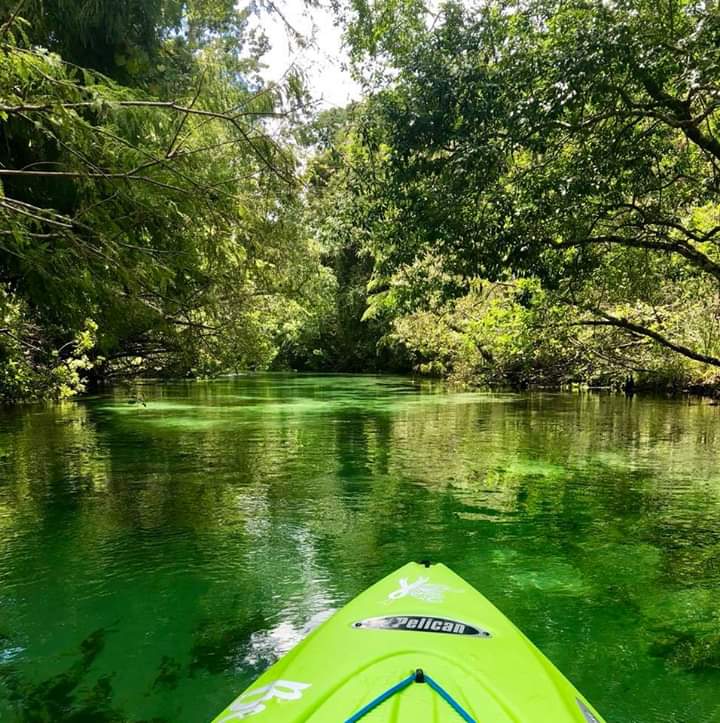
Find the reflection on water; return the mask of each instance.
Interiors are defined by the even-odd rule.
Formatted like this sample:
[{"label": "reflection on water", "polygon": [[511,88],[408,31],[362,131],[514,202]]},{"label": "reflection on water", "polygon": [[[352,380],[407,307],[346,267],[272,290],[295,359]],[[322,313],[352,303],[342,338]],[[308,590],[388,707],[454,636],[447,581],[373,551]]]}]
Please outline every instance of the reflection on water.
[{"label": "reflection on water", "polygon": [[614,723],[720,722],[720,410],[702,403],[596,395],[448,393],[443,387],[399,378],[265,375],[197,384],[143,385],[140,395],[127,392],[52,408],[32,407],[0,414],[0,721],[203,721],[215,714],[254,677],[332,611],[381,576],[410,559],[442,559],[502,607]]}]

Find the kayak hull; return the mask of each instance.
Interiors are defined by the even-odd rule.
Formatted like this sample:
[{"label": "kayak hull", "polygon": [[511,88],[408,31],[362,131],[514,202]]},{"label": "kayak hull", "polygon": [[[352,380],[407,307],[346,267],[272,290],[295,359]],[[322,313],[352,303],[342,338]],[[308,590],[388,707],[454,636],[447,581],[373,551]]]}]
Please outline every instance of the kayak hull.
[{"label": "kayak hull", "polygon": [[[486,723],[603,723],[602,718],[575,688],[517,628],[481,594],[444,565],[424,566],[411,562],[363,592],[277,662],[216,718],[214,723],[227,723],[248,718],[284,723],[336,723],[347,720],[418,670],[430,677],[471,720]],[[364,723],[411,723],[445,721],[456,723],[463,719],[451,703],[428,684],[412,682],[383,700],[361,717]]]}]

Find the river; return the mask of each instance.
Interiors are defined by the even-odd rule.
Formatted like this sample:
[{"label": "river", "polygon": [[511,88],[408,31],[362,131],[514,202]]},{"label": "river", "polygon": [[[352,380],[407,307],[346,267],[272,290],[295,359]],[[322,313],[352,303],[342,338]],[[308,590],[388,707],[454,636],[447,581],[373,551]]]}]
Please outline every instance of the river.
[{"label": "river", "polygon": [[611,723],[710,723],[720,720],[720,409],[702,401],[581,393],[456,393],[441,385],[394,377],[256,375],[208,382],[151,384],[75,402],[13,409],[0,413],[0,720],[9,723],[48,721],[206,722],[316,622],[404,562],[425,558],[445,562],[493,601],[544,651]]}]

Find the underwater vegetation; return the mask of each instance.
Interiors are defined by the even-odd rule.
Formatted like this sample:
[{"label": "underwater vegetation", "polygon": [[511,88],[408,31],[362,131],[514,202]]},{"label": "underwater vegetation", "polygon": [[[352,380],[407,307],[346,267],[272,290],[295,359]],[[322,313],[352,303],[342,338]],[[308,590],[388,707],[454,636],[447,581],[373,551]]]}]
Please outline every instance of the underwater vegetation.
[{"label": "underwater vegetation", "polygon": [[112,723],[123,720],[122,714],[112,708],[112,676],[101,676],[89,690],[86,686],[93,664],[104,648],[109,628],[100,628],[89,635],[80,643],[78,659],[66,670],[38,683],[33,683],[12,665],[0,666],[0,683],[9,691],[9,696],[15,707],[19,721],[31,723],[50,723],[63,720],[68,723]]}]

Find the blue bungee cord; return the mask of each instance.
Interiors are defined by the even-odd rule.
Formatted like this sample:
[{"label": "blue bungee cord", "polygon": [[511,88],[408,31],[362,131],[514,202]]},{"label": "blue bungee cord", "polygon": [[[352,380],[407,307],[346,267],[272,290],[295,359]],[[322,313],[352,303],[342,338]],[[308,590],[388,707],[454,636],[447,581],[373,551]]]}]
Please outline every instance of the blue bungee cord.
[{"label": "blue bungee cord", "polygon": [[416,672],[389,688],[368,703],[347,719],[344,723],[355,723],[395,694],[403,690],[414,682],[419,683],[426,683],[445,700],[466,723],[477,723],[453,697],[442,686],[420,669],[419,668]]},{"label": "blue bungee cord", "polygon": [[425,682],[443,698],[458,714],[466,723],[477,723],[453,697],[433,679],[429,676],[425,674]]}]

